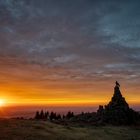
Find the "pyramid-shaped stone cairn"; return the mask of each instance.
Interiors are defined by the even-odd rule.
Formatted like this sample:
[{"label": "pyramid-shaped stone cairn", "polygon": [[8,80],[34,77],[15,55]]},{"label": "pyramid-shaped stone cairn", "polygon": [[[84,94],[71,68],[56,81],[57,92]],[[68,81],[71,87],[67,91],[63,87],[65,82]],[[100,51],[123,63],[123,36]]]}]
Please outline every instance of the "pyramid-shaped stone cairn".
[{"label": "pyramid-shaped stone cairn", "polygon": [[110,102],[104,107],[100,105],[98,110],[97,111],[97,117],[99,122],[102,123],[116,124],[117,125],[132,124],[136,123],[140,120],[140,116],[139,113],[130,108],[125,99],[122,95],[120,89],[120,85],[116,80],[116,86],[114,88],[114,94]]}]

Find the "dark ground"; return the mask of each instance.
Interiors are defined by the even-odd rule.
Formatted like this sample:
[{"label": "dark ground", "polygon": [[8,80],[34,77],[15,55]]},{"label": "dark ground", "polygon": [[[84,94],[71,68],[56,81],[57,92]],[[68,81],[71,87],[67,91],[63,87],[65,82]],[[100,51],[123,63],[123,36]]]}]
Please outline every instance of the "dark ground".
[{"label": "dark ground", "polygon": [[136,126],[88,126],[78,126],[64,125],[60,125],[45,121],[29,120],[25,120],[7,119],[0,119],[0,140],[140,140],[140,127]]}]

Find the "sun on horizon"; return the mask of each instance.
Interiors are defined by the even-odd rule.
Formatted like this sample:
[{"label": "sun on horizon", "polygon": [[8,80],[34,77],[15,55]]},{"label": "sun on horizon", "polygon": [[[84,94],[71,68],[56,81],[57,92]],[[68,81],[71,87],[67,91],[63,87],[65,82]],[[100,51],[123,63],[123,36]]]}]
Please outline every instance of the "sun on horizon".
[{"label": "sun on horizon", "polygon": [[5,100],[4,99],[0,99],[0,107],[4,106],[5,104]]}]

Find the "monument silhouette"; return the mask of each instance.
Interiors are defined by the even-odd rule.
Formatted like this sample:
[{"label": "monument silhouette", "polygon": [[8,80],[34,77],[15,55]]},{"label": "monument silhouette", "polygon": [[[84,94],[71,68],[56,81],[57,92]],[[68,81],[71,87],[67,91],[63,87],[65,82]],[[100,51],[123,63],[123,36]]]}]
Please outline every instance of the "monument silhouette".
[{"label": "monument silhouette", "polygon": [[100,105],[98,110],[97,111],[97,117],[99,121],[99,122],[104,123],[116,124],[117,125],[132,124],[136,123],[140,118],[140,117],[139,113],[138,113],[129,107],[129,106],[125,99],[122,95],[120,89],[120,85],[116,80],[115,84],[116,84],[114,88],[114,94],[111,100],[108,104],[103,107],[104,106]]}]

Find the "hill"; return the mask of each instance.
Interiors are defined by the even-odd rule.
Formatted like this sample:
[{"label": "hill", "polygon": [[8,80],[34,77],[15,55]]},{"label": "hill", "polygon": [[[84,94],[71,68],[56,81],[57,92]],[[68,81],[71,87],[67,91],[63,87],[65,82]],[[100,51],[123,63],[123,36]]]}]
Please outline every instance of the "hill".
[{"label": "hill", "polygon": [[82,127],[78,126],[73,126],[67,125],[67,126],[55,124],[50,122],[44,121],[26,120],[6,119],[1,119],[0,122],[0,140],[119,140],[139,140],[140,138],[140,127],[124,126],[98,126],[99,127],[93,126],[86,126]]}]

